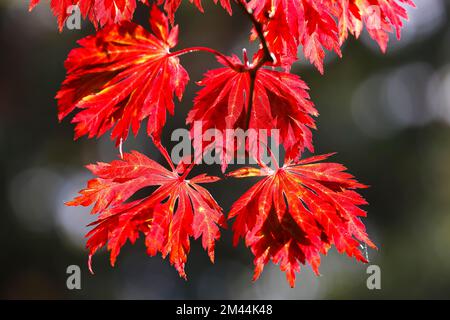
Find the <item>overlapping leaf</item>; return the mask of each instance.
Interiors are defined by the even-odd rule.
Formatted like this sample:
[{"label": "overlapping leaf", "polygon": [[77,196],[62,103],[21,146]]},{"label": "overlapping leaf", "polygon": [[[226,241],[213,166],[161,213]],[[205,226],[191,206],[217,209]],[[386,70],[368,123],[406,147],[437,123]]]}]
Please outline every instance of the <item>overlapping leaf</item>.
[{"label": "overlapping leaf", "polygon": [[170,49],[177,44],[178,28],[176,27],[169,31],[168,20],[155,6],[151,12],[150,22],[153,34],[138,25],[128,22],[101,29],[96,35],[87,37],[79,41],[81,48],[73,49],[66,61],[67,76],[57,96],[59,111],[58,116],[60,120],[76,109],[79,111],[71,121],[76,124],[75,139],[85,135],[90,137],[100,136],[113,127],[112,137],[117,143],[127,138],[130,127],[135,135],[138,131],[142,121],[148,118],[147,133],[158,141],[166,119],[166,111],[173,115],[174,111],[173,93],[181,100],[186,84],[189,79],[187,72],[180,64],[178,58],[170,55]]},{"label": "overlapping leaf", "polygon": [[364,26],[365,26],[369,34],[379,45],[382,51],[386,51],[389,38],[389,34],[395,30],[398,39],[400,39],[401,29],[403,26],[403,21],[408,19],[407,10],[400,4],[405,4],[413,7],[415,6],[412,0],[365,0],[361,1],[355,0],[327,0],[330,2],[335,15],[339,22],[339,34],[340,42],[343,43],[348,36],[348,32],[354,35],[358,38]]},{"label": "overlapping leaf", "polygon": [[310,264],[316,274],[319,274],[320,255],[326,253],[333,244],[339,252],[364,262],[366,261],[359,248],[360,242],[365,243],[371,247],[375,247],[366,234],[364,226],[359,217],[363,217],[367,214],[358,207],[367,203],[354,189],[366,187],[359,183],[349,174],[345,172],[346,168],[338,163],[316,163],[327,158],[331,155],[323,155],[296,162],[290,161],[283,166],[274,170],[264,166],[260,169],[254,168],[243,168],[228,174],[234,177],[241,178],[255,176],[265,177],[247,191],[232,207],[229,218],[236,218],[233,227],[235,245],[242,237],[255,256],[254,262],[255,266],[254,280],[258,278],[266,264],[270,261],[280,265],[281,270],[285,272],[290,285],[294,286],[296,273],[300,271],[301,264]]},{"label": "overlapping leaf", "polygon": [[[341,55],[340,46],[347,37],[349,32],[358,37],[364,25],[373,39],[377,41],[383,51],[385,52],[390,33],[395,29],[398,37],[404,20],[408,18],[405,8],[400,4],[414,5],[412,0],[295,0],[250,0],[247,5],[254,13],[257,19],[263,26],[265,38],[270,50],[276,58],[276,64],[288,69],[293,62],[297,60],[297,47],[301,45],[305,57],[323,73],[323,62],[325,55],[325,50],[332,50]],[[252,39],[257,37],[253,32]]]},{"label": "overlapping leaf", "polygon": [[[185,265],[190,248],[190,238],[202,238],[202,243],[211,260],[214,261],[214,242],[220,238],[219,226],[226,226],[221,209],[206,189],[198,184],[215,182],[219,178],[202,175],[186,180],[189,170],[182,164],[171,172],[154,161],[135,151],[124,154],[123,159],[114,161],[110,163],[100,163],[88,166],[89,170],[98,177],[89,181],[86,189],[80,191],[81,195],[66,204],[73,206],[88,206],[93,205],[92,214],[98,214],[98,220],[92,224],[94,228],[87,234],[88,239],[87,244],[89,251],[89,265],[91,269],[91,259],[97,250],[106,245],[110,253],[110,261],[113,266],[122,247],[128,240],[134,244],[140,233],[144,234],[148,255],[153,256],[160,252],[164,258],[169,255],[170,261],[182,277],[186,278]],[[150,186],[159,186],[150,196],[140,199],[132,200],[137,191]]]},{"label": "overlapping leaf", "polygon": [[[339,55],[341,54],[337,34],[337,27],[331,13],[322,1],[304,0],[252,0],[248,3],[248,7],[253,10],[257,19],[263,26],[267,43],[271,52],[276,57],[276,64],[280,65],[288,69],[293,62],[297,60],[297,48],[301,45],[305,56],[323,73],[323,61],[325,54],[324,49],[333,50]],[[256,36],[254,32],[252,38],[255,40]]]},{"label": "overlapping leaf", "polygon": [[[226,129],[253,129],[257,135],[264,129],[270,135],[272,129],[279,129],[279,141],[284,145],[288,155],[294,158],[302,152],[305,148],[313,151],[311,128],[316,128],[312,116],[318,116],[317,112],[309,98],[307,85],[297,76],[293,74],[266,69],[260,69],[256,71],[249,70],[235,57],[229,58],[234,64],[236,69],[225,67],[207,72],[204,78],[199,84],[205,87],[197,93],[198,94],[194,101],[194,105],[187,118],[187,123],[192,125],[197,121],[201,121],[203,130],[217,129],[224,133]],[[252,77],[254,77],[254,85],[252,86]],[[248,97],[252,96],[251,103]]]},{"label": "overlapping leaf", "polygon": [[[71,7],[74,6],[78,6],[81,14],[85,18],[89,18],[96,28],[111,24],[117,23],[123,21],[131,21],[138,1],[147,4],[149,0],[51,0],[50,3],[51,8],[58,21],[58,26],[61,31],[64,27],[65,21],[72,12]],[[31,0],[29,8],[31,10],[41,1],[39,0]]]}]

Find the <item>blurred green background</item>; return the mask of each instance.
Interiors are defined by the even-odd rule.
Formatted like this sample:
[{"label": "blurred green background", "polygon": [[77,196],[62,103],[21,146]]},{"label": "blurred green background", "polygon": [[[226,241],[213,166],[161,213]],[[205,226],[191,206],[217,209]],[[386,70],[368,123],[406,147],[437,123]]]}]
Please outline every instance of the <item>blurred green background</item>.
[{"label": "blurred green background", "polygon": [[[387,55],[382,55],[374,42],[364,34],[359,41],[350,39],[344,48],[342,60],[329,54],[324,77],[307,64],[300,62],[292,69],[310,85],[312,98],[320,113],[315,140],[317,153],[339,152],[333,160],[344,163],[359,180],[372,186],[362,192],[370,203],[368,218],[364,221],[379,250],[368,252],[371,263],[381,266],[382,290],[367,290],[367,267],[333,251],[323,259],[320,277],[315,277],[308,266],[298,275],[296,289],[290,288],[279,268],[270,264],[256,283],[252,283],[252,256],[242,243],[236,249],[231,246],[231,230],[225,230],[216,248],[216,263],[212,266],[197,240],[193,244],[187,265],[188,281],[182,280],[168,262],[158,257],[146,257],[143,241],[125,246],[115,268],[110,267],[104,250],[94,258],[95,275],[89,275],[83,237],[87,230],[86,225],[93,220],[88,209],[64,207],[63,203],[72,198],[90,176],[83,166],[96,161],[112,161],[118,153],[108,135],[98,140],[73,140],[73,128],[68,119],[58,124],[54,96],[66,74],[62,63],[77,40],[95,31],[86,22],[81,30],[58,32],[55,19],[45,3],[29,14],[26,0],[0,0],[0,199],[1,203],[0,232],[0,298],[110,298],[133,299],[205,298],[220,299],[300,299],[450,298],[450,19],[450,0],[415,0],[418,9],[409,10],[411,18],[404,29],[401,42],[392,39]],[[249,21],[237,10],[231,18],[219,7],[205,1],[206,14],[202,14],[186,1],[176,16],[181,29],[179,48],[195,45],[206,45],[228,53],[240,53],[248,44]],[[181,58],[192,79],[182,103],[177,104],[176,115],[167,122],[166,140],[173,129],[182,127],[198,86],[193,82],[200,80],[205,71],[219,66],[213,57],[202,53]],[[225,210],[250,186],[251,182],[223,181],[208,188]],[[66,267],[74,264],[82,267],[82,289],[70,291],[66,287]],[[136,149],[158,159],[157,153],[144,134],[124,144],[125,151]],[[141,5],[135,19],[147,27],[147,9]]]}]

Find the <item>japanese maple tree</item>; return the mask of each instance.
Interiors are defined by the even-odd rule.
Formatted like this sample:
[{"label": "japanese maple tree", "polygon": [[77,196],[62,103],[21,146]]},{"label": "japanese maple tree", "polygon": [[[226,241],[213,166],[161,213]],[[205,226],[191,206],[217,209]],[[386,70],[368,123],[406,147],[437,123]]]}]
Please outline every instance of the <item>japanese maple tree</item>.
[{"label": "japanese maple tree", "polygon": [[[87,167],[95,176],[73,201],[66,203],[71,206],[92,206],[92,213],[97,219],[88,233],[89,267],[92,272],[92,255],[103,246],[110,250],[110,261],[113,266],[121,249],[127,241],[134,243],[141,234],[144,238],[148,254],[167,256],[182,278],[186,278],[185,268],[192,238],[200,239],[210,258],[214,262],[214,244],[220,237],[220,228],[226,227],[226,219],[221,208],[203,185],[218,182],[221,178],[201,174],[191,178],[190,174],[196,162],[189,157],[175,165],[164,146],[162,135],[168,114],[173,115],[176,109],[174,95],[180,101],[190,78],[179,59],[184,55],[204,51],[215,55],[221,67],[206,72],[186,121],[190,131],[199,120],[203,131],[210,129],[223,131],[231,129],[278,130],[280,135],[273,137],[285,150],[284,165],[273,158],[273,165],[269,166],[262,161],[259,153],[246,144],[247,157],[256,160],[260,167],[244,167],[224,174],[231,178],[262,177],[233,204],[227,218],[233,221],[234,245],[242,238],[253,254],[256,280],[269,260],[279,265],[292,287],[302,264],[309,264],[318,275],[321,257],[333,246],[340,252],[363,262],[368,262],[361,251],[361,245],[375,246],[368,236],[360,218],[367,215],[360,207],[367,204],[357,190],[367,187],[356,180],[343,165],[326,161],[331,154],[302,158],[304,151],[314,152],[312,133],[318,113],[308,94],[308,87],[299,76],[289,72],[301,54],[323,74],[326,51],[333,51],[342,57],[342,45],[349,36],[359,37],[364,28],[385,53],[391,32],[399,38],[407,13],[405,6],[415,6],[410,0],[213,0],[232,16],[234,10],[242,10],[252,24],[248,41],[259,41],[259,50],[250,58],[244,48],[242,57],[225,55],[209,47],[193,47],[175,50],[180,32],[174,17],[183,0],[50,0],[50,7],[57,18],[59,30],[63,29],[72,5],[78,6],[83,17],[90,20],[97,30],[95,34],[78,41],[79,47],[72,50],[64,64],[68,74],[56,96],[59,121],[73,113],[72,121],[75,125],[75,139],[100,137],[109,131],[117,146],[122,146],[131,132],[136,136],[142,124],[146,124],[146,132],[166,160],[168,169],[136,151],[122,154],[120,159],[107,163],[100,162]],[[149,6],[149,29],[132,22],[137,5]],[[149,196],[136,199],[138,190],[151,186],[156,188]],[[189,0],[199,11],[204,12],[201,0]],[[221,167],[224,172],[229,164],[228,157],[221,156]],[[31,0],[30,11],[41,1]],[[207,144],[200,151],[200,155],[212,146]]]}]

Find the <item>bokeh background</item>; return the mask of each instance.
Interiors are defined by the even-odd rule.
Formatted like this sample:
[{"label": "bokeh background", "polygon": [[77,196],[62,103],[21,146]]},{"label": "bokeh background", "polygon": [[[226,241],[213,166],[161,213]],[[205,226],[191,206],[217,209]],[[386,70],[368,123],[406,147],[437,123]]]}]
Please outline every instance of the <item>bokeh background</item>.
[{"label": "bokeh background", "polygon": [[[108,135],[98,140],[73,140],[73,127],[68,120],[58,124],[54,97],[65,74],[63,62],[77,39],[94,32],[90,24],[84,23],[82,30],[57,32],[56,22],[47,5],[41,5],[29,14],[27,0],[0,0],[0,248],[0,298],[81,298],[160,299],[179,298],[245,299],[410,298],[450,298],[450,0],[415,0],[418,9],[409,10],[411,18],[404,29],[401,43],[392,38],[387,55],[382,55],[376,45],[364,34],[359,42],[351,38],[343,49],[343,59],[329,55],[324,77],[306,63],[299,63],[292,69],[310,85],[312,98],[322,115],[318,119],[319,130],[314,134],[317,153],[338,152],[334,159],[345,164],[359,179],[372,187],[363,193],[370,203],[366,225],[379,250],[367,252],[372,263],[381,266],[383,289],[370,291],[366,286],[366,267],[332,251],[323,261],[320,277],[315,277],[307,266],[298,277],[295,290],[289,287],[282,272],[276,266],[268,265],[259,281],[252,283],[252,256],[242,243],[236,249],[231,246],[231,230],[225,230],[216,250],[217,261],[213,266],[197,241],[193,243],[187,266],[189,281],[182,280],[168,262],[159,257],[147,258],[142,241],[124,247],[115,268],[110,267],[104,250],[94,258],[95,276],[88,273],[84,236],[87,224],[93,220],[87,209],[66,207],[63,203],[72,198],[90,176],[83,165],[97,161],[112,161],[118,153]],[[231,18],[211,1],[204,1],[207,14],[200,14],[187,0],[176,16],[181,28],[179,48],[195,45],[207,45],[227,53],[240,53],[243,47],[249,48],[248,39],[249,22],[237,9]],[[175,117],[169,120],[166,130],[166,138],[173,129],[182,127],[197,87],[194,81],[200,80],[204,71],[219,66],[213,57],[201,53],[183,57],[182,62],[192,77],[183,102],[177,105]],[[223,181],[208,188],[226,210],[252,183]],[[137,149],[158,160],[158,154],[144,134],[124,144],[125,151]],[[66,267],[74,264],[82,267],[82,290],[69,291],[66,287]],[[136,20],[147,26],[147,9],[142,5],[136,14]]]}]

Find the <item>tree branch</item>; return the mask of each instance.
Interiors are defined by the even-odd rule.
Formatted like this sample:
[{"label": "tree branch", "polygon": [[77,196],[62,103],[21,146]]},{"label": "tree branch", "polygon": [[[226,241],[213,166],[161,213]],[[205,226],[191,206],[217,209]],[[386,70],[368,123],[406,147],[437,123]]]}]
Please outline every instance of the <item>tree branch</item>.
[{"label": "tree branch", "polygon": [[244,13],[251,21],[256,31],[262,47],[264,53],[263,57],[253,69],[259,69],[264,63],[269,62],[275,62],[273,57],[268,46],[266,39],[264,35],[263,25],[259,22],[251,11],[247,8],[247,4],[245,0],[234,0],[235,2],[241,9]]}]

